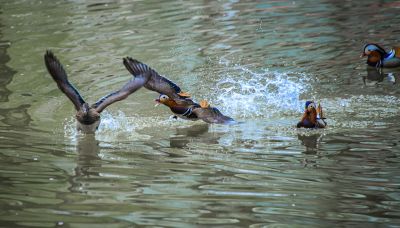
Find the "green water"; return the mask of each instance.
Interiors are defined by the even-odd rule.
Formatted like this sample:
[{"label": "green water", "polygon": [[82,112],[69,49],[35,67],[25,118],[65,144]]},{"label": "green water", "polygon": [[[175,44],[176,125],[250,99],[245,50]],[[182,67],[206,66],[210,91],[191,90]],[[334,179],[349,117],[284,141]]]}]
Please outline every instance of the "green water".
[{"label": "green water", "polygon": [[[360,56],[364,43],[377,42],[388,48],[400,43],[399,16],[400,4],[396,1],[147,1],[98,1],[0,0],[0,227],[130,227],[134,226],[201,227],[219,226],[234,227],[394,227],[400,226],[400,152],[399,139],[400,69],[385,70],[381,73],[367,68]],[[43,58],[46,49],[53,50],[65,67],[70,79],[90,104],[110,92],[118,89],[131,77],[122,64],[122,57],[129,56],[141,60],[191,93],[196,100],[207,99],[224,113],[240,121],[238,125],[224,126],[170,119],[171,112],[165,107],[154,107],[155,92],[142,89],[125,100],[108,107],[96,136],[76,132],[73,106],[59,90],[44,67]],[[298,130],[294,127],[301,116],[304,102],[309,99],[321,101],[328,119],[328,128],[324,130]]]}]

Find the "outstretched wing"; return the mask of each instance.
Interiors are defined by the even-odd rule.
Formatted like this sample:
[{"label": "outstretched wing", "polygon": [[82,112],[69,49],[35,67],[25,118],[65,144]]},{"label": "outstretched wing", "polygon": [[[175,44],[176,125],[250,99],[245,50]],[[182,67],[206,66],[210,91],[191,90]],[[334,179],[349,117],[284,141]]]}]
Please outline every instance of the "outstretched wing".
[{"label": "outstretched wing", "polygon": [[200,119],[201,119],[205,122],[209,123],[224,124],[232,124],[236,123],[235,120],[230,117],[223,115],[217,108],[213,107],[204,108],[198,107],[200,108],[194,108],[192,112]]},{"label": "outstretched wing", "polygon": [[131,57],[127,57],[125,58],[124,59],[124,64],[127,69],[132,75],[136,77],[137,76],[143,74],[147,72],[151,74],[151,78],[145,86],[147,89],[155,91],[161,94],[165,94],[169,96],[174,98],[179,97],[177,94],[181,92],[181,91],[180,87],[173,82],[166,78],[160,75],[154,70],[145,64],[135,59],[129,58]]},{"label": "outstretched wing", "polygon": [[79,110],[80,108],[85,102],[79,93],[69,81],[66,73],[62,65],[53,53],[49,50],[47,50],[44,56],[45,64],[49,73],[57,84],[59,89],[71,100],[74,105],[76,110]]},{"label": "outstretched wing", "polygon": [[122,100],[126,98],[131,94],[138,90],[139,89],[149,80],[150,76],[150,74],[146,73],[134,77],[119,90],[111,93],[98,100],[95,104],[91,106],[96,109],[96,111],[100,113],[101,112],[108,106],[115,102]]}]

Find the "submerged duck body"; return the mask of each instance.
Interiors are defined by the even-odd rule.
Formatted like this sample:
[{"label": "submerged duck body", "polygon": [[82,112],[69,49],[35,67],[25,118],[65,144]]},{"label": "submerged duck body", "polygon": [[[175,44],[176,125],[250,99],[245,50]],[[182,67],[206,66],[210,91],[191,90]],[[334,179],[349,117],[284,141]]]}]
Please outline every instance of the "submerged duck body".
[{"label": "submerged duck body", "polygon": [[297,123],[297,128],[324,128],[328,125],[327,124],[324,119],[322,109],[320,105],[319,104],[317,109],[316,106],[314,102],[312,101],[307,101],[305,105],[305,110],[301,120]]},{"label": "submerged duck body", "polygon": [[144,85],[149,79],[149,75],[140,75],[137,77],[133,78],[119,90],[111,93],[103,97],[91,106],[86,102],[84,100],[76,88],[69,82],[68,77],[62,65],[57,58],[51,51],[47,51],[44,56],[45,65],[49,73],[50,74],[60,90],[67,96],[74,105],[77,112],[75,116],[77,121],[77,129],[85,133],[94,133],[97,129],[100,123],[100,113],[108,106],[116,102],[126,98]]},{"label": "submerged duck body", "polygon": [[388,67],[386,68],[396,67],[400,66],[400,47],[394,47],[388,52],[380,46],[377,44],[370,43],[365,45],[363,50],[362,57],[367,56],[367,65],[379,68],[377,67]]}]

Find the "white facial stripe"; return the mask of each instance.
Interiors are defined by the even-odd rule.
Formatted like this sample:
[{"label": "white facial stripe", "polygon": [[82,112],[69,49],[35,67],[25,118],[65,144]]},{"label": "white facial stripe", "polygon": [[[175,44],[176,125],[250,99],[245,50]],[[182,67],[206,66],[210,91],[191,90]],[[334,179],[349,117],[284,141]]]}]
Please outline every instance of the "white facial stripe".
[{"label": "white facial stripe", "polygon": [[161,101],[165,101],[169,99],[170,98],[166,95],[161,95],[159,99]]},{"label": "white facial stripe", "polygon": [[313,102],[309,104],[307,108],[315,108],[316,107],[314,102]]}]

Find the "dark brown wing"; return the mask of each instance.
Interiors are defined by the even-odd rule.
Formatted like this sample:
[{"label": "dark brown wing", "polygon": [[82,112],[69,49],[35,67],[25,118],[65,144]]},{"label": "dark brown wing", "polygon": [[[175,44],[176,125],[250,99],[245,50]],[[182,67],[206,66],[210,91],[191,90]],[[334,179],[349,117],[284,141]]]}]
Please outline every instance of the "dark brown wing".
[{"label": "dark brown wing", "polygon": [[176,102],[176,104],[183,107],[188,107],[186,108],[193,106],[201,106],[192,100],[193,99],[187,98],[174,98],[176,99],[172,99]]},{"label": "dark brown wing", "polygon": [[194,108],[192,111],[193,113],[197,115],[198,118],[208,123],[225,124],[232,124],[236,123],[235,120],[230,117],[223,115],[217,108],[213,107],[204,108],[198,107],[200,108]]},{"label": "dark brown wing", "polygon": [[69,81],[66,73],[62,65],[53,53],[49,50],[47,50],[44,56],[45,64],[49,73],[57,84],[59,89],[71,100],[74,105],[77,112],[80,108],[85,102],[79,93]]},{"label": "dark brown wing", "polygon": [[100,113],[101,112],[108,106],[115,102],[122,100],[126,98],[131,94],[138,90],[139,89],[149,80],[150,76],[150,74],[142,74],[135,77],[134,77],[119,90],[111,93],[98,100],[92,107],[96,109],[96,111]]},{"label": "dark brown wing", "polygon": [[158,93],[167,95],[171,98],[178,98],[182,97],[177,94],[181,92],[181,88],[168,79],[160,75],[154,70],[145,64],[135,59],[129,57],[125,57],[124,60],[124,64],[128,71],[135,77],[142,74],[146,73],[146,72],[151,74],[150,80],[144,85],[147,89],[158,92]]}]

